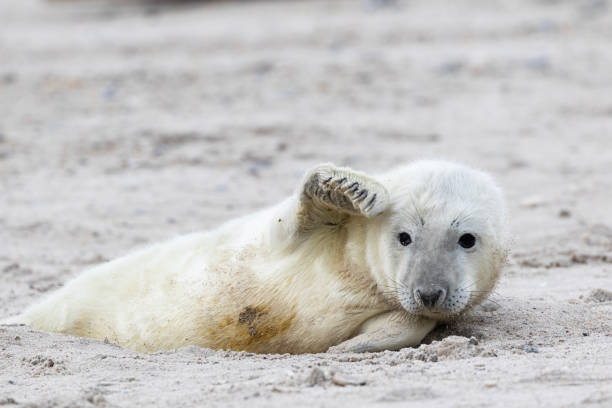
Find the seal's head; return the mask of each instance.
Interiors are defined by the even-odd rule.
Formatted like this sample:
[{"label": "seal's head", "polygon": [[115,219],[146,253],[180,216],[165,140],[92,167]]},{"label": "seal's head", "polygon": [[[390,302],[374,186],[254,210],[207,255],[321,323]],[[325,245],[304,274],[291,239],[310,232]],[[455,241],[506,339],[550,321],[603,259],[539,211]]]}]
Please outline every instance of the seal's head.
[{"label": "seal's head", "polygon": [[382,268],[377,268],[377,280],[395,295],[404,309],[411,313],[438,319],[445,319],[456,315],[483,300],[493,288],[506,258],[506,228],[505,205],[501,191],[489,176],[479,171],[457,164],[433,161],[424,161],[393,171],[380,178],[390,193],[390,206],[379,222],[378,241],[368,252],[375,252]]}]

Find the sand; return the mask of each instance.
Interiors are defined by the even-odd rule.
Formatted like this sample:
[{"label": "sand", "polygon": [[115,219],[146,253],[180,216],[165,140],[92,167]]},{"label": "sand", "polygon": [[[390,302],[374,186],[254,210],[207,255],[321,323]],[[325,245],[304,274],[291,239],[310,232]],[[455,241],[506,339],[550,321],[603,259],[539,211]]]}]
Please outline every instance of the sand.
[{"label": "sand", "polygon": [[434,330],[422,347],[394,352],[339,355],[262,355],[189,348],[148,355],[132,352],[104,342],[39,332],[20,326],[0,326],[0,405],[40,407],[225,406],[275,407],[298,406],[514,406],[612,406],[612,7],[609,1],[268,1],[127,4],[119,2],[51,2],[20,0],[0,3],[0,317],[13,315],[89,267],[142,246],[192,231],[205,230],[231,218],[269,205],[290,194],[306,169],[325,160],[375,173],[424,156],[457,160],[491,171],[507,193],[514,239],[509,263],[491,299],[465,318]]}]

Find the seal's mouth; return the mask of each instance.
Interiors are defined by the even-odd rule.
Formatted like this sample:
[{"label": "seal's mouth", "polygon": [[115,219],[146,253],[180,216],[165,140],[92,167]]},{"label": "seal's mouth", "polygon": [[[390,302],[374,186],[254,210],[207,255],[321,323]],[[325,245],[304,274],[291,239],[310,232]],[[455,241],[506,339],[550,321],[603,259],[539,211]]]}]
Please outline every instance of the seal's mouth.
[{"label": "seal's mouth", "polygon": [[413,290],[406,288],[402,288],[398,289],[398,295],[400,303],[405,310],[414,315],[430,318],[436,320],[445,320],[450,319],[462,313],[466,308],[469,302],[469,296],[458,289],[447,289],[443,286],[431,285],[427,287],[418,287]]},{"label": "seal's mouth", "polygon": [[418,314],[421,316],[430,318],[436,320],[445,320],[450,318],[454,315],[447,312],[448,311],[438,310],[432,310],[424,309]]},{"label": "seal's mouth", "polygon": [[463,309],[455,311],[455,310],[444,309],[432,310],[426,309],[422,309],[419,311],[413,313],[414,315],[431,319],[437,321],[442,322],[446,322],[451,321],[461,315],[467,308],[463,308]]}]

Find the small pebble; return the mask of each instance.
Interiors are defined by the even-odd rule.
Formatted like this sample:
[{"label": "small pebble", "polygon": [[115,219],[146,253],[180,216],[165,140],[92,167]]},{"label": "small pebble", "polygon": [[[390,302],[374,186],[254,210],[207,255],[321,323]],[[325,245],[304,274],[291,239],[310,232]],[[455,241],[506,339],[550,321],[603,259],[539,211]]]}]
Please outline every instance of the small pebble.
[{"label": "small pebble", "polygon": [[563,210],[560,210],[559,214],[558,214],[560,218],[567,218],[571,217],[571,213],[570,211],[566,209],[561,209]]},{"label": "small pebble", "polygon": [[586,337],[587,336],[589,336],[589,333],[587,332],[583,332],[582,335]]},{"label": "small pebble", "polygon": [[533,209],[535,208],[544,206],[547,202],[541,197],[537,196],[533,196],[525,199],[518,204],[523,208]]},{"label": "small pebble", "polygon": [[307,380],[307,381],[310,386],[314,386],[323,384],[326,380],[324,372],[320,369],[315,367],[311,372]]},{"label": "small pebble", "polygon": [[469,343],[471,345],[478,345],[479,343],[477,339],[473,336],[471,338],[470,336]]},{"label": "small pebble", "polygon": [[99,395],[101,394],[97,394],[87,398],[87,401],[95,405],[104,405],[106,401],[104,397],[105,396]]},{"label": "small pebble", "polygon": [[487,388],[493,388],[497,386],[496,382],[486,382],[485,384],[484,382],[484,387]]},{"label": "small pebble", "polygon": [[361,386],[366,385],[366,381],[364,380],[359,380],[337,373],[333,373],[331,377],[331,382],[335,385],[344,387],[349,385],[352,386]]}]

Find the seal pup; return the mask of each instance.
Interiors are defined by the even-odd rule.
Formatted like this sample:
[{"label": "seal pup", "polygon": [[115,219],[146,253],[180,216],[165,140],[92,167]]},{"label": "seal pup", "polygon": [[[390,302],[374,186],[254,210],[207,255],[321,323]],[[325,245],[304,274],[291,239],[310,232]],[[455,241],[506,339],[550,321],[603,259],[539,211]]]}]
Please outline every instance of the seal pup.
[{"label": "seal pup", "polygon": [[438,161],[421,161],[389,171],[375,178],[357,171],[324,163],[308,171],[294,195],[275,206],[229,222],[212,231],[187,235],[140,250],[86,271],[47,298],[4,323],[25,323],[37,329],[111,341],[129,349],[146,352],[177,348],[188,345],[264,353],[351,352],[390,350],[417,345],[439,320],[451,319],[484,299],[495,284],[506,257],[506,221],[503,195],[489,175],[462,165]]}]

